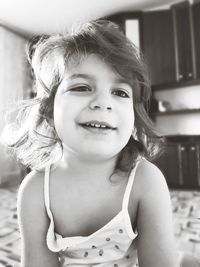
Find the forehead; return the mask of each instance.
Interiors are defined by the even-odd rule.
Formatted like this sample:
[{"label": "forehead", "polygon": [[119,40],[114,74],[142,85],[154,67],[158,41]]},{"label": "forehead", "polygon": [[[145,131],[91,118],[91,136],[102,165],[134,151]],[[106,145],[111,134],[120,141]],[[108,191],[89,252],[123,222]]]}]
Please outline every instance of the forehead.
[{"label": "forehead", "polygon": [[88,75],[89,76],[94,77],[99,76],[111,79],[112,80],[117,80],[121,81],[126,82],[124,78],[115,70],[113,66],[102,57],[98,55],[94,54],[89,54],[91,55],[84,55],[72,57],[68,63],[66,69],[65,77],[67,78],[72,77],[72,78],[83,77]]}]

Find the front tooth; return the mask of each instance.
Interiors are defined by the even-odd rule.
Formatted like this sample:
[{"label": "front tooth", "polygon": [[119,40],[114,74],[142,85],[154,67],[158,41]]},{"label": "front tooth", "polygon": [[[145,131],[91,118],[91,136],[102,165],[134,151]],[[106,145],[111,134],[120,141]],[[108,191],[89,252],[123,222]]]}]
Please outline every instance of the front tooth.
[{"label": "front tooth", "polygon": [[91,123],[90,125],[93,127],[95,127],[95,124]]},{"label": "front tooth", "polygon": [[105,125],[101,125],[101,128],[106,128],[106,126]]},{"label": "front tooth", "polygon": [[95,124],[95,127],[100,128],[102,126],[99,124]]}]

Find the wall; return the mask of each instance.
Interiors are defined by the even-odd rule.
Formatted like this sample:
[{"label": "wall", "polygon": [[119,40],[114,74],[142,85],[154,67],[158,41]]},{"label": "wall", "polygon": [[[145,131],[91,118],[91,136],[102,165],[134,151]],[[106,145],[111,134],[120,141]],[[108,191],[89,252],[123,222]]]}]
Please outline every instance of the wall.
[{"label": "wall", "polygon": [[[5,122],[5,113],[7,109],[10,104],[23,98],[26,88],[29,83],[29,76],[27,72],[27,65],[25,57],[25,47],[26,39],[20,36],[6,28],[2,26],[0,26],[0,83],[0,133],[1,135]],[[5,150],[1,144],[0,147],[0,178],[2,183],[6,179],[10,179],[13,174],[20,175],[20,169],[18,165],[15,160],[11,159],[7,154]]]},{"label": "wall", "polygon": [[[200,110],[198,111],[200,108],[200,85],[196,85],[196,86],[160,91],[155,92],[155,97],[159,102],[159,108],[162,113],[156,117],[156,125],[161,134],[172,135],[182,134],[185,135],[200,135]],[[195,111],[186,113],[176,114],[164,114],[165,111],[184,110],[188,110],[195,109]]]}]

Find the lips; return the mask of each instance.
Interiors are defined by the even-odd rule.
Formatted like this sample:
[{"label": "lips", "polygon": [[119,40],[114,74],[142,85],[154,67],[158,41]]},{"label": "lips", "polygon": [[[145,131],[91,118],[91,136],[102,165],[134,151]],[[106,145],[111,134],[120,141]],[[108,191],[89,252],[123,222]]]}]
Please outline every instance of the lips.
[{"label": "lips", "polygon": [[115,127],[108,123],[103,121],[87,121],[89,122],[79,123],[82,127],[93,129],[106,130],[116,130],[116,127]]}]

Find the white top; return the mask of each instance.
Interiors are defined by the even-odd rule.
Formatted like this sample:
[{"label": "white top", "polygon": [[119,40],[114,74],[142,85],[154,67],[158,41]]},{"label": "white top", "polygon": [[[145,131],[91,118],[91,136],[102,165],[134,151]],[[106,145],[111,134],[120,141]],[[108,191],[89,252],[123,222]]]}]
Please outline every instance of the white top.
[{"label": "white top", "polygon": [[125,191],[121,211],[104,226],[89,236],[85,236],[63,237],[55,232],[54,227],[54,221],[50,206],[49,192],[50,178],[50,165],[46,167],[45,174],[44,194],[47,213],[50,219],[50,223],[47,235],[47,245],[50,250],[54,252],[58,252],[61,264],[62,267],[66,266],[83,267],[91,267],[95,265],[99,267],[119,267],[138,266],[137,261],[137,254],[135,245],[137,234],[133,231],[130,218],[128,211],[128,206],[130,194],[135,176],[135,172],[138,165],[138,162],[130,175]]}]

